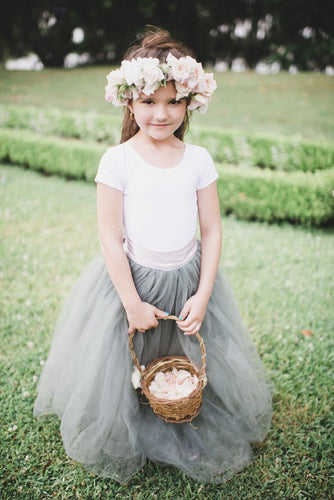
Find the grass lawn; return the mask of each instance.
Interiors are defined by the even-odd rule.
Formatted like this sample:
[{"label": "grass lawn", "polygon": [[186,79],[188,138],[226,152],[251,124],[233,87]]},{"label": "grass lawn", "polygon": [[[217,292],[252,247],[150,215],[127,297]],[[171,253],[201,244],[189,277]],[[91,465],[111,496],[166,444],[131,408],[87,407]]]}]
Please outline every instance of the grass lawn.
[{"label": "grass lawn", "polygon": [[[60,306],[76,277],[98,250],[98,243],[95,216],[95,189],[93,185],[40,175],[17,167],[1,165],[0,177],[2,225],[1,272],[3,287],[1,308],[6,314],[1,316],[1,471],[0,498],[5,500],[22,499],[132,499],[267,500],[330,499],[333,492],[332,463],[330,452],[334,444],[331,423],[333,408],[333,289],[334,231],[243,222],[230,218],[223,219],[224,243],[222,262],[228,270],[242,313],[267,369],[275,384],[274,416],[271,430],[265,442],[254,447],[255,463],[222,485],[200,485],[173,468],[163,468],[150,462],[125,486],[87,473],[82,466],[67,458],[62,445],[57,418],[49,417],[36,420],[32,415],[37,380],[49,349],[53,328]],[[33,104],[33,93],[28,99],[25,91],[38,73],[28,73],[17,85],[17,94],[23,102]],[[95,75],[97,81],[102,80],[103,69],[82,71],[88,80]],[[47,94],[47,82],[52,83],[52,70],[44,73],[46,86],[35,90]],[[15,73],[7,73],[5,86]],[[302,335],[302,330],[311,330],[312,336]],[[72,79],[79,71],[65,73]],[[317,80],[325,82],[325,77],[312,75]],[[52,106],[58,104],[50,98]],[[227,80],[234,75],[223,76]],[[62,91],[66,94],[65,82]]]},{"label": "grass lawn", "polygon": [[[218,85],[212,103],[206,115],[193,114],[193,122],[202,125],[212,125],[251,133],[283,135],[330,141],[334,140],[333,114],[334,110],[334,78],[323,74],[303,73],[292,75],[283,72],[277,75],[262,75],[252,72],[237,74],[228,72],[215,75]],[[21,105],[49,106],[82,111],[96,111],[100,113],[121,116],[121,109],[115,109],[104,101],[104,87],[106,83],[106,75],[111,69],[106,67],[90,67],[69,70],[61,69],[48,69],[40,72],[0,70],[0,102]]]}]

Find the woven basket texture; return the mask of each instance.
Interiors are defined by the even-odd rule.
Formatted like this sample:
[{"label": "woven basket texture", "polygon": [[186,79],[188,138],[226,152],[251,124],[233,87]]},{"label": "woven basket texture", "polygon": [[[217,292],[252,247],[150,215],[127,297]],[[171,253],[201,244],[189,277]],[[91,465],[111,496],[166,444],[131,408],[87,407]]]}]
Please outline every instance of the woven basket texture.
[{"label": "woven basket texture", "polygon": [[[129,335],[129,346],[134,361],[141,375],[141,388],[151,407],[155,414],[165,421],[172,423],[180,423],[189,422],[195,418],[200,412],[202,405],[203,390],[206,382],[206,356],[204,342],[198,331],[196,334],[200,347],[202,355],[202,367],[200,368],[194,365],[188,357],[184,356],[168,356],[155,359],[143,369],[142,369],[134,351],[133,344],[133,337],[136,332]],[[182,398],[171,400],[156,397],[149,391],[149,387],[155,376],[159,372],[167,372],[172,370],[173,368],[185,370],[198,377],[198,383],[195,389],[187,396]],[[177,320],[178,318],[174,316],[167,316],[165,319]]]}]

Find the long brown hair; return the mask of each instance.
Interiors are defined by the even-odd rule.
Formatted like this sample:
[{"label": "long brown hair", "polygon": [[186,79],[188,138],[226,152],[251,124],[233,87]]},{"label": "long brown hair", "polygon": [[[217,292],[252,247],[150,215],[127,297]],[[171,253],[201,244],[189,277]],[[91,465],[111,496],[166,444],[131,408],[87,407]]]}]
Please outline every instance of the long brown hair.
[{"label": "long brown hair", "polygon": [[[180,42],[173,40],[169,32],[165,30],[151,26],[147,27],[147,33],[139,45],[134,45],[129,48],[125,54],[124,59],[128,60],[139,58],[151,57],[158,58],[161,63],[165,61],[169,53],[178,58],[188,55],[193,56],[192,52]],[[124,111],[123,123],[120,143],[126,142],[138,132],[139,128],[135,120],[131,119],[129,109],[126,107]],[[189,127],[190,113],[187,109],[181,126],[173,134],[182,141]]]}]

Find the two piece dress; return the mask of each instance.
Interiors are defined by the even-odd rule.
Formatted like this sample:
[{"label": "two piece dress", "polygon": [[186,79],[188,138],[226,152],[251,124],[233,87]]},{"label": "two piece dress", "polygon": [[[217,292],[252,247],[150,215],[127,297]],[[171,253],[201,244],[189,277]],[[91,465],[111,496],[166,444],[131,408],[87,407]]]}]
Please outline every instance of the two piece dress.
[{"label": "two piece dress", "polygon": [[[41,375],[34,410],[34,415],[55,414],[61,419],[61,432],[66,453],[100,476],[109,477],[124,484],[143,467],[147,458],[161,464],[175,466],[200,483],[217,483],[225,481],[252,461],[251,443],[263,440],[269,429],[272,413],[272,386],[241,317],[226,273],[222,268],[218,273],[200,332],[206,347],[206,369],[208,382],[203,392],[203,407],[191,423],[167,423],[154,414],[150,406],[141,403],[131,381],[133,362],[128,344],[128,325],[125,310],[108,274],[102,255],[98,254],[79,277],[62,309],[56,326],[50,351]],[[129,262],[134,282],[141,299],[172,315],[178,316],[186,300],[196,292],[199,280],[201,253],[200,243],[196,238],[197,210],[197,191],[211,184],[218,177],[211,157],[203,147],[186,144],[183,159],[174,168],[159,168],[146,162],[128,142],[107,149],[101,160],[95,180],[122,191],[124,198],[124,246]],[[173,321],[161,320],[157,328],[134,335],[134,348],[140,364],[144,365],[161,356],[183,354],[200,365],[201,353],[196,336],[185,336]]]}]

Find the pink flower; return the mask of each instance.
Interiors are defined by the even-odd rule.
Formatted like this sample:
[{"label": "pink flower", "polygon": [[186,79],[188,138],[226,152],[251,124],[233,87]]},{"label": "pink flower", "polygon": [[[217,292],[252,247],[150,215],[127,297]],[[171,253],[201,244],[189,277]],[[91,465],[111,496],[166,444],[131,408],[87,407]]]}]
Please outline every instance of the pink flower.
[{"label": "pink flower", "polygon": [[171,71],[169,71],[166,76],[166,80],[167,82],[170,81],[174,80],[174,77]]},{"label": "pink flower", "polygon": [[205,96],[211,96],[216,88],[217,88],[217,85],[213,77],[213,73],[203,73],[200,78],[197,85],[194,89],[194,92],[203,94]]},{"label": "pink flower", "polygon": [[188,106],[188,110],[193,110],[197,109],[201,113],[205,113],[207,109],[210,98],[209,96],[205,96],[200,94],[197,94],[192,97],[191,101]]},{"label": "pink flower", "polygon": [[189,87],[185,84],[183,84],[177,81],[175,81],[175,87],[177,92],[176,96],[176,100],[186,97],[189,95],[190,91]]},{"label": "pink flower", "polygon": [[122,96],[124,100],[124,102],[128,102],[129,99],[137,100],[139,96],[139,92],[136,87],[132,86],[133,87],[129,88],[124,92],[123,92]]},{"label": "pink flower", "polygon": [[165,373],[161,372],[157,372],[149,387],[150,392],[157,397],[167,399],[175,400],[186,396],[192,392],[196,387],[198,383],[198,378],[196,374],[192,375],[186,370],[178,370],[174,367],[173,370]]},{"label": "pink flower", "polygon": [[167,62],[171,67],[172,73],[174,77],[175,81],[183,83],[188,80],[192,72],[192,68],[197,64],[195,60],[189,56],[183,57],[178,59],[170,53],[167,57]]},{"label": "pink flower", "polygon": [[118,89],[116,86],[109,84],[105,87],[105,98],[107,102],[111,102],[113,105],[117,106],[121,106],[122,104],[118,97]]},{"label": "pink flower", "polygon": [[186,97],[190,98],[188,109],[192,110],[197,109],[203,114],[206,110],[211,96],[217,86],[212,73],[208,74],[204,72],[202,65],[190,56],[178,58],[169,53],[166,62],[161,63],[157,58],[140,58],[123,61],[120,68],[109,73],[107,77],[108,84],[105,88],[106,92],[105,97],[108,102],[112,102],[116,106],[126,105],[130,99],[136,100],[141,92],[148,96],[152,94],[162,85],[169,81],[174,81],[176,90],[176,99],[179,100]]},{"label": "pink flower", "polygon": [[195,93],[199,82],[203,78],[205,74],[201,63],[195,63],[192,68],[192,71],[187,81],[187,84],[190,89]]}]

